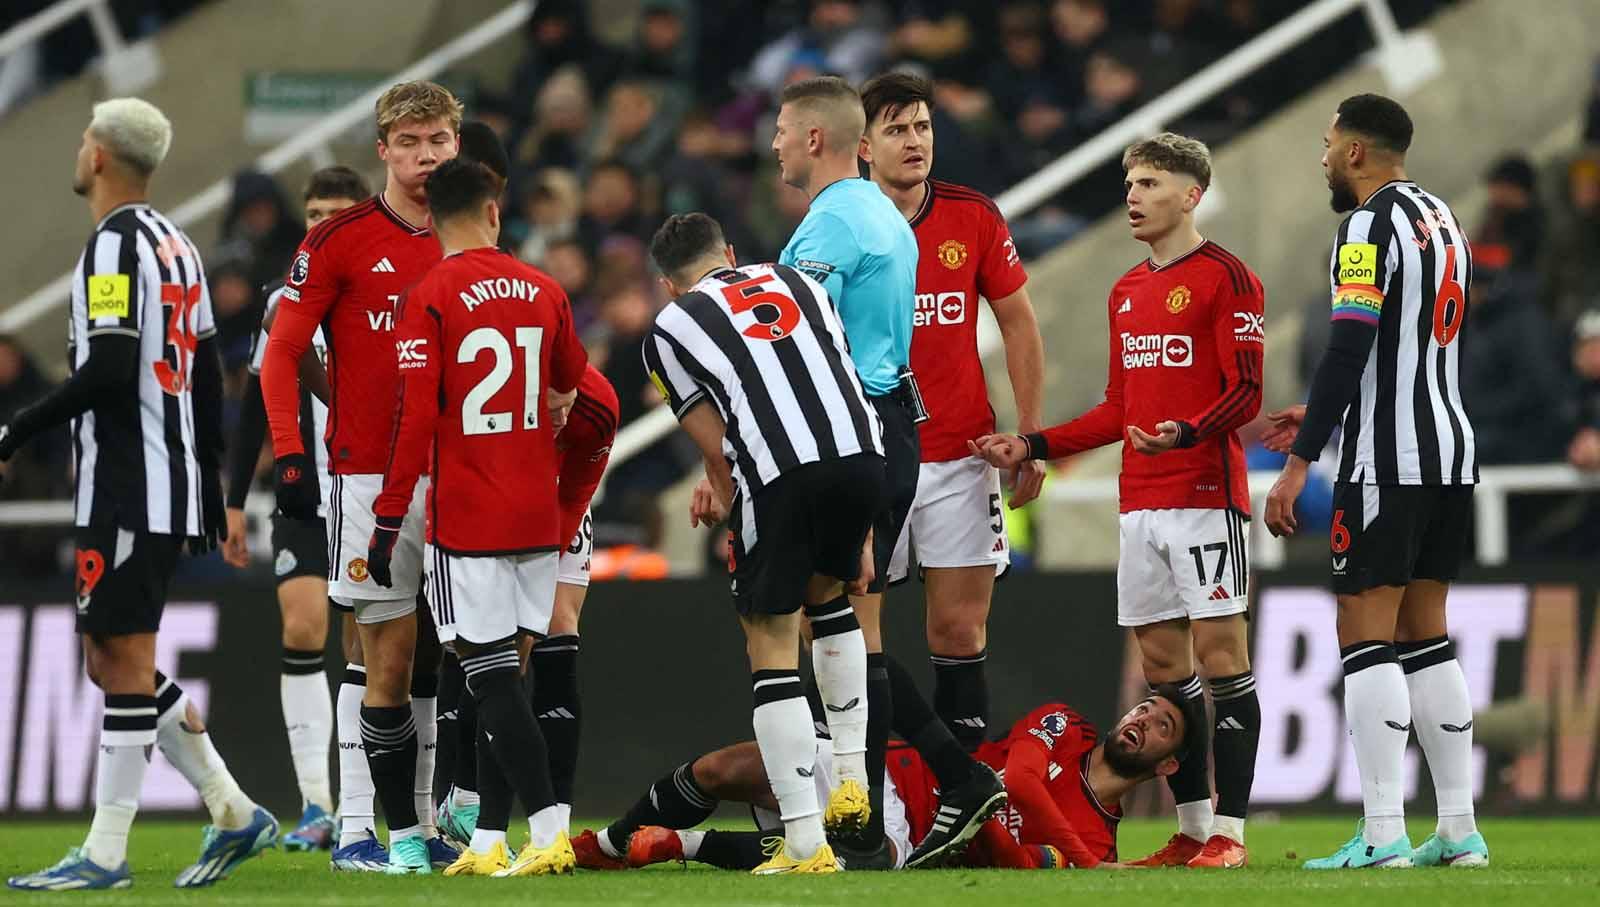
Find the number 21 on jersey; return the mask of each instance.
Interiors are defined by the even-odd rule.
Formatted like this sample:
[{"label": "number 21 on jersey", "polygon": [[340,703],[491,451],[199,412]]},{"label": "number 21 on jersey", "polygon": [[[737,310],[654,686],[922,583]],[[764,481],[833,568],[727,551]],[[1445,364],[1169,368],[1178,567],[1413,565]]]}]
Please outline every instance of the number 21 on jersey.
[{"label": "number 21 on jersey", "polygon": [[518,423],[525,431],[539,428],[539,412],[542,404],[540,364],[544,327],[519,327],[515,329],[514,341],[522,356],[523,386],[522,410],[519,423],[513,421],[513,413],[509,411],[484,412],[484,408],[511,381],[515,368],[511,341],[497,328],[485,326],[474,329],[463,338],[456,357],[457,364],[474,364],[485,352],[493,355],[492,369],[463,397],[461,418],[463,435],[497,434],[511,431]]}]

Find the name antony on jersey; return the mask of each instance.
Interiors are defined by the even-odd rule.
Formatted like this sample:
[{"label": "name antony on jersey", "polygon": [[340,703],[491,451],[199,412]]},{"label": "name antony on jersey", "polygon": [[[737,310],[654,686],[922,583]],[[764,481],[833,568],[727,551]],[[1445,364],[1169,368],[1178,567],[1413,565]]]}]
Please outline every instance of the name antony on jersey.
[{"label": "name antony on jersey", "polygon": [[[502,277],[485,279],[473,282],[466,290],[458,291],[458,297],[470,313],[486,302],[509,300],[534,301],[541,288],[526,280]],[[426,337],[397,341],[398,367],[403,370],[425,367],[429,361],[425,348],[427,342]]]}]

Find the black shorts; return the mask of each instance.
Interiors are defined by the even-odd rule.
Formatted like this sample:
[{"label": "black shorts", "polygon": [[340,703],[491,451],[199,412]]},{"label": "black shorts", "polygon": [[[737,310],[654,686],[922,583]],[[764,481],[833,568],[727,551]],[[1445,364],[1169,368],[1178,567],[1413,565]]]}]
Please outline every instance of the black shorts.
[{"label": "black shorts", "polygon": [[184,541],[182,537],[121,529],[114,526],[80,527],[75,529],[77,632],[98,637],[122,636],[158,632],[170,582]]},{"label": "black shorts", "polygon": [[889,567],[894,550],[915,501],[920,470],[920,442],[918,430],[909,407],[895,395],[868,397],[877,412],[883,425],[882,442],[885,453],[885,474],[880,508],[873,520],[875,577],[868,587],[869,592],[882,592],[888,585]]},{"label": "black shorts", "polygon": [[1457,578],[1471,532],[1473,485],[1414,486],[1382,486],[1336,482],[1333,499],[1334,514],[1330,540],[1333,592],[1347,596],[1384,586],[1403,586],[1414,580],[1452,581]]},{"label": "black shorts", "polygon": [[741,615],[791,613],[802,608],[806,587],[813,575],[829,576],[848,582],[859,577],[861,550],[874,515],[878,510],[884,482],[883,459],[875,454],[859,454],[801,466],[781,476],[754,496],[755,542],[745,548],[740,501],[735,501],[730,524],[729,568],[735,607]]},{"label": "black shorts", "polygon": [[300,520],[274,514],[271,519],[271,540],[274,556],[273,567],[276,580],[280,584],[297,577],[310,576],[325,580],[328,575],[328,545],[324,519]]}]

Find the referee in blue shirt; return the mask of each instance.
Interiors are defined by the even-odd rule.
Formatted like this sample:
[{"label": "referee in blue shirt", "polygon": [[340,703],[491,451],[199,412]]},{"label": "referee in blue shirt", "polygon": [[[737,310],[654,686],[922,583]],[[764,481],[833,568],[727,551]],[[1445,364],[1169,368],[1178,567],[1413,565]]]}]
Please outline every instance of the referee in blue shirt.
[{"label": "referee in blue shirt", "polygon": [[[886,476],[885,505],[874,520],[872,546],[874,577],[863,595],[850,596],[863,634],[867,672],[866,763],[871,782],[870,804],[855,802],[844,787],[835,791],[824,818],[832,833],[861,832],[853,841],[843,840],[846,865],[858,847],[866,855],[883,850],[882,799],[884,756],[892,711],[891,694],[880,629],[880,615],[890,556],[916,495],[920,455],[917,423],[926,417],[909,366],[918,258],[917,240],[905,218],[873,182],[859,177],[858,148],[866,123],[859,94],[848,82],[834,76],[796,82],[784,90],[773,144],[784,183],[807,191],[811,207],[778,259],[822,283],[839,312],[860,380],[882,423]],[[971,782],[945,792],[940,801],[953,812],[939,836],[949,848],[965,840],[1004,797],[999,782],[988,772],[973,772]],[[819,673],[818,684],[826,703],[836,758],[849,750],[856,737],[852,733],[842,749],[838,727],[842,710],[853,713],[859,704],[837,698]],[[822,615],[834,610],[826,605],[816,609]]]}]

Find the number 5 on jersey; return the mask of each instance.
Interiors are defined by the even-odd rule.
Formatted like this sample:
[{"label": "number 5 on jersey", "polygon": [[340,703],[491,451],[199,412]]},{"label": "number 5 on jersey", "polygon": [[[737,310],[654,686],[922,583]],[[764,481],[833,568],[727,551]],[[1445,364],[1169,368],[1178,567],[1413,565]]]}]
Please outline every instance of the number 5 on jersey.
[{"label": "number 5 on jersey", "polygon": [[[514,427],[511,411],[483,412],[485,408],[512,378],[514,370],[512,344],[498,328],[484,326],[474,329],[463,338],[456,357],[458,365],[476,362],[485,351],[493,355],[492,369],[463,398],[461,418],[463,435],[495,434],[512,431]],[[525,431],[539,428],[539,412],[542,405],[540,359],[544,327],[517,327],[515,331],[515,344],[522,352],[523,380],[523,398],[520,424]]]}]

